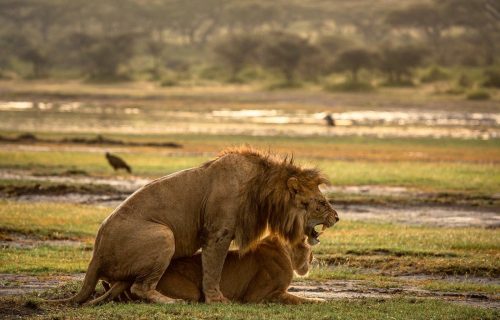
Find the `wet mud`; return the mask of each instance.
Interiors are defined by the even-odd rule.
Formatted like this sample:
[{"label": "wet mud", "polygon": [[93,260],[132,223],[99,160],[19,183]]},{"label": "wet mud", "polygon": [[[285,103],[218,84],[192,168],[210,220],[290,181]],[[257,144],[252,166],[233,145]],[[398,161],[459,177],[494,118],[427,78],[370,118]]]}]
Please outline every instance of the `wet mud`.
[{"label": "wet mud", "polygon": [[[288,291],[301,297],[318,298],[326,300],[347,299],[361,299],[366,298],[389,299],[402,297],[413,298],[432,298],[481,307],[500,309],[500,296],[473,292],[453,292],[433,291],[422,289],[409,285],[387,288],[382,288],[370,286],[362,281],[356,280],[338,280],[318,281],[303,279],[293,282]],[[83,280],[84,274],[79,274],[52,276],[40,276],[5,274],[0,274],[0,296],[9,296],[40,292],[60,286],[70,281],[79,281]]]}]

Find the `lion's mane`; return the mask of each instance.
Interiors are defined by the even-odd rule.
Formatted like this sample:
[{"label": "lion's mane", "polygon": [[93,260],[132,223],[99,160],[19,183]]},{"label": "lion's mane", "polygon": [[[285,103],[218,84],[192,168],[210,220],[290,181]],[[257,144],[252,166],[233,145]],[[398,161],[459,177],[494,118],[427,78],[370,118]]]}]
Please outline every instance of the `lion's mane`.
[{"label": "lion's mane", "polygon": [[242,155],[255,164],[258,169],[252,177],[245,183],[240,191],[241,199],[238,221],[235,232],[235,242],[239,247],[242,255],[268,232],[278,235],[287,242],[294,244],[302,241],[304,232],[304,217],[298,214],[298,210],[290,210],[293,195],[286,182],[292,177],[296,177],[302,189],[312,189],[323,183],[328,183],[327,179],[316,169],[303,168],[295,164],[293,157],[284,156],[280,157],[270,153],[265,153],[247,147],[228,149],[222,152],[219,157],[229,154],[237,154]]}]

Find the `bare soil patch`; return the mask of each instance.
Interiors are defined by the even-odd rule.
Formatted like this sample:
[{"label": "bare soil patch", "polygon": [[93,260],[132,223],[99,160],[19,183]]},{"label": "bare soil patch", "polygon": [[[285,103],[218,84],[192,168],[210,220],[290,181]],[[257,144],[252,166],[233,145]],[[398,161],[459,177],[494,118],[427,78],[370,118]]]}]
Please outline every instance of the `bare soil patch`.
[{"label": "bare soil patch", "polygon": [[327,300],[345,298],[353,299],[368,298],[375,298],[388,299],[403,295],[418,298],[433,298],[483,307],[500,308],[500,295],[489,295],[481,293],[467,292],[444,292],[427,290],[408,285],[391,288],[385,288],[371,287],[358,280],[329,280],[324,282],[310,281],[296,282],[290,287],[289,291],[302,296],[309,297],[319,298]]},{"label": "bare soil patch", "polygon": [[26,294],[34,292],[38,292],[57,287],[70,281],[83,280],[84,274],[63,275],[51,276],[38,276],[19,274],[0,274],[0,296],[15,295]]},{"label": "bare soil patch", "polygon": [[117,192],[132,192],[150,181],[151,180],[137,177],[125,177],[103,178],[84,175],[67,174],[57,175],[53,175],[33,174],[32,172],[25,170],[0,170],[0,179],[11,180],[21,180],[41,182],[49,182],[61,184],[76,184],[101,185],[113,187]]},{"label": "bare soil patch", "polygon": [[472,208],[449,207],[437,206],[387,206],[348,205],[340,207],[338,211],[342,212],[342,216],[346,219],[364,221],[375,221],[397,223],[415,225],[426,225],[444,227],[477,227],[496,228],[500,227],[500,214],[496,211],[491,211]]},{"label": "bare soil patch", "polygon": [[[355,299],[370,298],[389,299],[402,296],[420,298],[432,298],[446,300],[452,302],[462,303],[481,307],[500,308],[500,296],[471,292],[450,292],[432,291],[418,288],[413,286],[407,285],[390,288],[371,287],[362,281],[356,280],[334,280],[322,281],[300,280],[293,283],[289,289],[290,292],[301,296],[319,298],[327,300],[340,299]],[[60,286],[70,281],[79,281],[83,280],[84,274],[80,274],[53,276],[37,276],[5,274],[0,274],[1,283],[0,290],[0,296],[4,296],[21,295],[36,292],[40,292]]]},{"label": "bare soil patch", "polygon": [[37,247],[42,246],[55,246],[68,247],[66,246],[80,247],[86,244],[83,242],[71,239],[42,239],[28,235],[19,233],[7,232],[2,232],[2,229],[0,227],[0,248],[28,249]]},{"label": "bare soil patch", "polygon": [[66,138],[58,140],[48,139],[42,139],[30,133],[24,133],[26,134],[21,134],[15,137],[7,137],[0,135],[0,142],[15,143],[26,143],[65,144],[72,144],[95,145],[103,145],[126,146],[136,146],[159,147],[178,148],[182,148],[182,145],[174,142],[142,142],[144,143],[118,140],[105,137],[101,135],[98,135],[94,138]]}]

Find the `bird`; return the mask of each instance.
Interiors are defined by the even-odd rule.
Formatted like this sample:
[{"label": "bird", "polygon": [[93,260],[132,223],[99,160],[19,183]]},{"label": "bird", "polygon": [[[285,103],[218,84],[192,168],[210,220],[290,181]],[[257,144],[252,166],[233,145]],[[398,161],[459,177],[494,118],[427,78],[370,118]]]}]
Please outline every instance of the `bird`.
[{"label": "bird", "polygon": [[334,127],[336,125],[335,120],[332,116],[331,114],[328,114],[322,119],[325,120],[328,127]]},{"label": "bird", "polygon": [[116,172],[119,169],[125,169],[128,173],[132,173],[132,169],[131,168],[124,160],[117,156],[109,153],[107,151],[105,155],[108,162],[113,168]]}]

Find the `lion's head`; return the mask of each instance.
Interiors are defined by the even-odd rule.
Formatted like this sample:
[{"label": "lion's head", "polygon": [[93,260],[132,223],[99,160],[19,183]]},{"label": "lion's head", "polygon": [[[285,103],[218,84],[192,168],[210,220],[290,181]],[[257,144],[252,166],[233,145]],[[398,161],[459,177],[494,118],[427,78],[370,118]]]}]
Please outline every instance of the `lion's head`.
[{"label": "lion's head", "polygon": [[317,238],[320,234],[313,228],[318,225],[323,225],[324,228],[333,226],[339,220],[337,213],[319,190],[319,185],[329,182],[315,169],[306,169],[294,164],[293,158],[281,158],[248,149],[227,151],[226,153],[237,153],[244,156],[254,164],[256,169],[241,190],[242,202],[240,206],[238,224],[235,234],[235,239],[242,252],[249,248],[255,241],[259,239],[268,231],[281,237],[286,241],[292,244],[298,244],[307,234],[309,244],[313,245],[319,242]]}]

